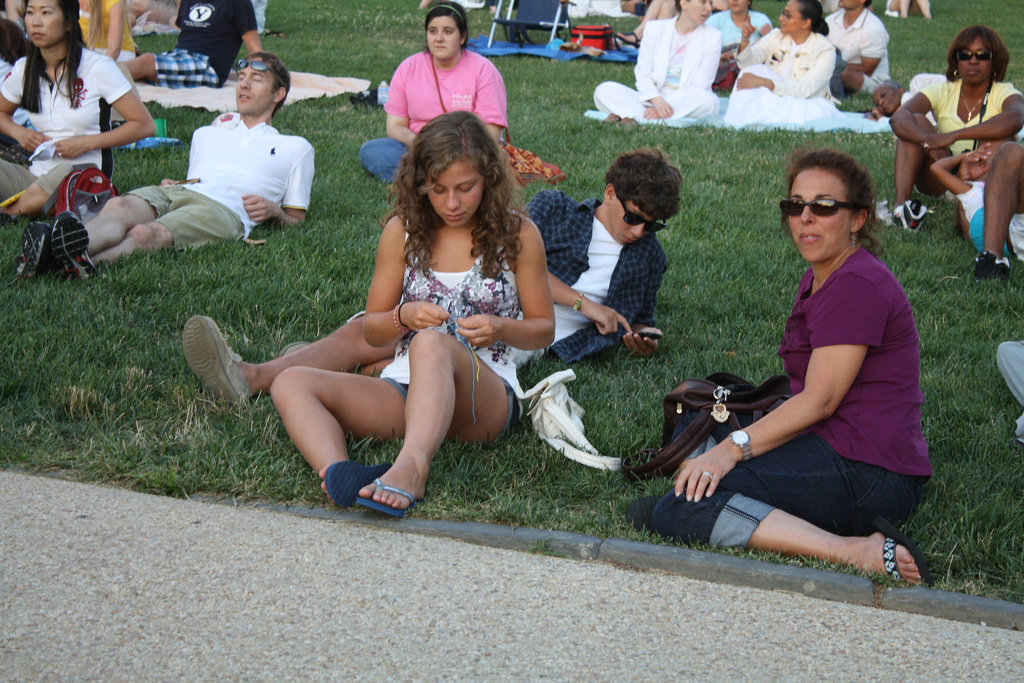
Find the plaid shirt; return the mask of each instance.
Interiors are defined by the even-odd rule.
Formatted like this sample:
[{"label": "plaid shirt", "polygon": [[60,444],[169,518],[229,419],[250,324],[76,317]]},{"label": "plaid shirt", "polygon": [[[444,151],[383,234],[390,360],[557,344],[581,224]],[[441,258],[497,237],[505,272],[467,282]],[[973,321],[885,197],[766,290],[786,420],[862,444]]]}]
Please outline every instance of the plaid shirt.
[{"label": "plaid shirt", "polygon": [[[571,287],[589,267],[588,254],[597,199],[589,199],[579,204],[563,192],[550,190],[538,193],[528,204],[529,215],[539,228],[544,240],[548,271]],[[615,310],[633,324],[655,325],[654,312],[657,293],[667,266],[667,259],[659,240],[653,235],[647,234],[640,239],[623,247],[612,275],[605,304]],[[624,332],[623,327],[609,335],[600,335],[595,325],[590,325],[549,347],[565,362],[571,363],[618,344]]]}]

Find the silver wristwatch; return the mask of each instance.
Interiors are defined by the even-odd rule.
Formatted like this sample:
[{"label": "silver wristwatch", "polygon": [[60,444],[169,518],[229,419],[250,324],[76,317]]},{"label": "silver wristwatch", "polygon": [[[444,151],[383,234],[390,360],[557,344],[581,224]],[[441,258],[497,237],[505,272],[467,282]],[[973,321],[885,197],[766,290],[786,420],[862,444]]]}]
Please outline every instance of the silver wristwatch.
[{"label": "silver wristwatch", "polygon": [[752,458],[751,443],[749,435],[744,430],[738,430],[730,433],[730,439],[733,444],[738,447],[741,453],[741,461],[746,461]]}]

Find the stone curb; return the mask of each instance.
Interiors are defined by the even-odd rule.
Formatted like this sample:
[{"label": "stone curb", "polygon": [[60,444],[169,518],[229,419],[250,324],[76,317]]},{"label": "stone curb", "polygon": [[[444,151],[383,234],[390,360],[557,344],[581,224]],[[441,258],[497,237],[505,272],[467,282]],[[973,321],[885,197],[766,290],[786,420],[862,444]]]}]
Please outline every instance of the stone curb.
[{"label": "stone curb", "polygon": [[575,533],[474,522],[416,519],[394,519],[368,512],[320,507],[241,502],[228,498],[193,496],[190,500],[239,507],[249,507],[313,518],[353,523],[400,532],[447,538],[477,545],[520,551],[550,553],[576,559],[598,560],[638,569],[661,570],[690,578],[743,587],[791,592],[810,597],[1014,630],[1024,629],[1024,605],[1001,600],[924,588],[881,588],[868,579],[824,570],[771,563],[681,547],[646,543],[619,538],[606,539]]},{"label": "stone curb", "polygon": [[639,542],[618,538],[610,538],[602,544],[599,559],[639,568],[663,570],[691,578],[744,587],[786,591],[819,598],[867,606],[874,606],[874,584],[868,579],[817,569],[775,564],[710,552],[699,551],[677,546],[665,546]]},{"label": "stone curb", "polygon": [[881,608],[925,615],[1014,630],[1024,629],[1024,605],[1000,600],[951,592],[928,589],[888,588],[882,592]]}]

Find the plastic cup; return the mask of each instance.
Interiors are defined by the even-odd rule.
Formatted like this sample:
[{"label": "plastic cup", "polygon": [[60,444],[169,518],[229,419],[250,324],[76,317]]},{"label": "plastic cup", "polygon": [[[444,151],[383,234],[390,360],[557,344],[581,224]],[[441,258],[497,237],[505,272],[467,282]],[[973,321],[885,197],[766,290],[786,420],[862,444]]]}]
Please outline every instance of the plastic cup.
[{"label": "plastic cup", "polygon": [[154,119],[155,127],[155,137],[167,137],[166,124],[166,119],[158,118]]}]

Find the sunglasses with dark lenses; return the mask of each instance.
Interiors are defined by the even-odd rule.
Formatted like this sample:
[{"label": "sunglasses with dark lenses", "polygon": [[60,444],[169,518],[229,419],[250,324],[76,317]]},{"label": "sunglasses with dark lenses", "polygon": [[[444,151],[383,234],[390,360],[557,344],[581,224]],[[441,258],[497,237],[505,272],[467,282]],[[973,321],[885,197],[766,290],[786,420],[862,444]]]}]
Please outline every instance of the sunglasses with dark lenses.
[{"label": "sunglasses with dark lenses", "polygon": [[957,50],[956,56],[959,61],[970,61],[974,56],[980,61],[990,61],[993,56],[992,50],[985,49],[976,51],[965,49]]},{"label": "sunglasses with dark lenses", "polygon": [[654,233],[666,228],[665,222],[655,221],[649,221],[639,215],[624,208],[624,213],[623,220],[628,224],[633,226],[643,224],[645,232]]},{"label": "sunglasses with dark lenses", "polygon": [[819,217],[827,217],[835,215],[841,208],[858,209],[863,208],[853,203],[831,199],[817,199],[808,201],[792,198],[785,198],[778,203],[783,215],[789,217],[796,217],[801,216],[805,207],[809,207],[812,214]]},{"label": "sunglasses with dark lenses", "polygon": [[238,60],[235,66],[236,70],[240,71],[248,67],[257,72],[266,72],[271,70],[270,66],[265,61],[251,60],[244,58]]}]

